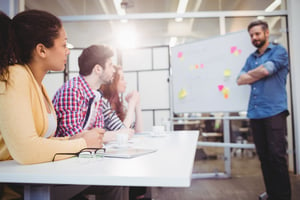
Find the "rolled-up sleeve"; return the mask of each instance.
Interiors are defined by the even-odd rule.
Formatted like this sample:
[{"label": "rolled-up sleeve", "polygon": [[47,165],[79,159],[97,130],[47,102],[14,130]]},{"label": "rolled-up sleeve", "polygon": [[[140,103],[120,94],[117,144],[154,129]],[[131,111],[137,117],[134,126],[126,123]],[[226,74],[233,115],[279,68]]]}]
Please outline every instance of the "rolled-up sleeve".
[{"label": "rolled-up sleeve", "polygon": [[271,75],[275,73],[283,68],[287,68],[289,67],[289,63],[288,54],[285,48],[284,48],[280,45],[274,45],[274,47],[272,47],[277,49],[273,51],[274,53],[270,56],[268,61],[262,65],[268,70],[269,74],[270,75]]},{"label": "rolled-up sleeve", "polygon": [[102,104],[101,106],[104,118],[105,129],[110,130],[108,131],[118,130],[122,128],[125,128],[125,126],[118,116],[114,110],[112,110],[111,106],[107,99],[103,98],[102,99]]}]

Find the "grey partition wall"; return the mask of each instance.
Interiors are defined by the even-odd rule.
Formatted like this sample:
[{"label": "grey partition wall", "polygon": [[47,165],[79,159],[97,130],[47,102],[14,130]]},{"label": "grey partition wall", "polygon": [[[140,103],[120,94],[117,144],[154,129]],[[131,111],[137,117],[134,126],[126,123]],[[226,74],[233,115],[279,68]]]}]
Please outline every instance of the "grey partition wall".
[{"label": "grey partition wall", "polygon": [[230,112],[243,111],[247,110],[248,101],[250,89],[248,85],[239,87],[236,83],[236,79],[248,56],[255,50],[251,43],[250,38],[247,31],[241,31],[217,37],[176,46],[171,49],[172,92],[173,110],[176,113],[205,112]]},{"label": "grey partition wall", "polygon": [[125,94],[130,91],[134,89],[139,91],[140,95],[140,103],[142,111],[143,117],[144,126],[144,130],[148,131],[152,130],[152,125],[161,125],[163,121],[170,118],[170,106],[169,83],[169,46],[155,46],[153,47],[148,47],[132,49],[129,49],[121,51],[121,57],[125,78],[128,84]]}]

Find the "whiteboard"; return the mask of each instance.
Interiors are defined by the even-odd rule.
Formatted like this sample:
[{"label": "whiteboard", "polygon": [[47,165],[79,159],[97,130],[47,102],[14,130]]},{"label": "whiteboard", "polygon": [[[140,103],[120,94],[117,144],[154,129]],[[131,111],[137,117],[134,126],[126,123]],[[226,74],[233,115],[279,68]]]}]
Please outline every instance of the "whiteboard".
[{"label": "whiteboard", "polygon": [[252,45],[247,31],[241,31],[209,39],[176,46],[171,49],[171,71],[173,110],[176,113],[209,112],[237,112],[247,110],[248,101],[250,92],[250,85],[237,86],[236,79],[247,58],[255,49]]}]

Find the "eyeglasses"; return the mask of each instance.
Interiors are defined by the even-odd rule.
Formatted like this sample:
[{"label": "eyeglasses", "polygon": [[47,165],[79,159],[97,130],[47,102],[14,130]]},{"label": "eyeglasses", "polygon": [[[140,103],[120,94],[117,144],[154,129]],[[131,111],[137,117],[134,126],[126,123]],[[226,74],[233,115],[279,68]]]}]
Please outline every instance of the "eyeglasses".
[{"label": "eyeglasses", "polygon": [[55,153],[54,158],[53,156],[52,162],[55,161],[55,158],[60,155],[72,155],[76,156],[80,158],[103,158],[105,153],[106,148],[85,148],[76,153]]}]

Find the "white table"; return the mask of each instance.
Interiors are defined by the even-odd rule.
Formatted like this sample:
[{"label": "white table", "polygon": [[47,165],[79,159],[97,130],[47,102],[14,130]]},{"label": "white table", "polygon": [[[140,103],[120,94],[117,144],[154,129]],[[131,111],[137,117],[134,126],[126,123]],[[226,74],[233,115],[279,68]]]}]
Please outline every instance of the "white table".
[{"label": "white table", "polygon": [[[51,186],[56,185],[71,185],[84,186],[93,185],[134,186],[167,187],[189,187],[190,185],[195,153],[198,137],[198,131],[178,131],[169,133],[163,137],[152,137],[145,135],[136,136],[133,140],[136,147],[151,148],[159,149],[156,152],[138,157],[129,159],[115,158],[105,158],[98,160],[94,158],[72,158],[60,161],[30,165],[21,165],[13,161],[4,161],[0,162],[0,182],[5,183],[23,183],[28,185],[25,188],[25,198],[37,198],[50,199],[51,190]],[[34,189],[35,184],[46,186],[44,188]]]}]

